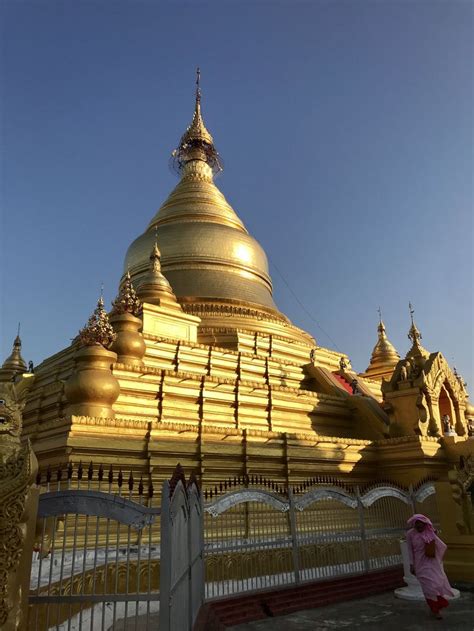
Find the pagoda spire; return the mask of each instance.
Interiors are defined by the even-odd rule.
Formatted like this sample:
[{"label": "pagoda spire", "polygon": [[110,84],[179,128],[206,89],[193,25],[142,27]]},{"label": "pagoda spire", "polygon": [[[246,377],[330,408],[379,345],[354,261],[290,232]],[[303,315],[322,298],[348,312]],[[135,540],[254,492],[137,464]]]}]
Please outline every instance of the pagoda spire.
[{"label": "pagoda spire", "polygon": [[201,111],[201,89],[200,85],[201,73],[198,66],[196,73],[196,82],[195,105],[193,117],[191,123],[182,136],[178,146],[172,153],[172,164],[175,170],[184,177],[187,173],[186,165],[191,162],[200,161],[207,164],[211,170],[211,175],[216,174],[223,170],[217,150],[215,148],[213,138],[205,125]]},{"label": "pagoda spire", "polygon": [[412,341],[412,345],[406,356],[407,358],[411,357],[420,356],[426,359],[429,355],[429,352],[423,347],[421,343],[422,335],[415,322],[414,317],[415,311],[410,301],[409,303],[409,308],[411,321],[411,325],[408,334],[408,338]]},{"label": "pagoda spire", "polygon": [[161,268],[161,255],[155,235],[155,241],[149,259],[149,267],[148,271],[142,279],[137,288],[137,296],[143,302],[161,306],[166,305],[173,308],[179,308],[178,302],[169,282],[163,274]]},{"label": "pagoda spire", "polygon": [[378,339],[376,344],[373,349],[369,365],[365,373],[367,377],[375,379],[381,379],[382,377],[389,378],[391,375],[400,358],[399,354],[394,346],[389,340],[386,334],[386,330],[385,325],[382,319],[382,314],[380,306],[378,310],[379,316],[379,322],[377,327]]},{"label": "pagoda spire", "polygon": [[17,336],[15,338],[13,344],[13,348],[11,354],[7,357],[2,366],[2,370],[11,372],[10,373],[14,376],[18,374],[21,374],[27,371],[27,365],[21,354],[21,350],[22,344],[20,336],[20,322],[18,326]]}]

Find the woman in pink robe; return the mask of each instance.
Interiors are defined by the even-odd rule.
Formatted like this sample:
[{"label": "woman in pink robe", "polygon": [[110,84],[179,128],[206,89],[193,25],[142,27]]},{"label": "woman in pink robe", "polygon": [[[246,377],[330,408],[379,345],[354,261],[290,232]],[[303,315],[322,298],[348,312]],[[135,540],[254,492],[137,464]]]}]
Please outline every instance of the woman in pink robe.
[{"label": "woman in pink robe", "polygon": [[441,618],[440,610],[448,606],[447,598],[454,595],[443,568],[442,560],[447,547],[436,534],[429,518],[421,514],[415,514],[407,522],[410,529],[407,533],[407,541],[412,571],[419,581],[424,595],[431,610],[437,618]]}]

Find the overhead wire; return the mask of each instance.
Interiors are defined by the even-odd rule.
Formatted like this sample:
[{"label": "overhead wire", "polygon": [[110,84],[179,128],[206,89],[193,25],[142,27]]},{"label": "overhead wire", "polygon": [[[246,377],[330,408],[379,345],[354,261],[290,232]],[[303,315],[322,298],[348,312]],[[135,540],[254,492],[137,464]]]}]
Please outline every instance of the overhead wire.
[{"label": "overhead wire", "polygon": [[324,335],[331,343],[336,350],[340,353],[342,352],[336,343],[333,339],[324,329],[318,321],[313,317],[312,313],[308,310],[304,304],[300,299],[287,280],[274,261],[267,255],[269,260],[271,264],[275,269],[278,274],[294,298],[301,308],[310,319],[319,329]]}]

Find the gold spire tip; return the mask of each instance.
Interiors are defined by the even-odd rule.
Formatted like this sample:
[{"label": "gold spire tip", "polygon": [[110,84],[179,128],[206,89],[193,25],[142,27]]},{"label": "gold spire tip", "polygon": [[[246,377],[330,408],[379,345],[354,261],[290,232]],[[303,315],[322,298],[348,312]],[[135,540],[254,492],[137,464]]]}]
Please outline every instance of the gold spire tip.
[{"label": "gold spire tip", "polygon": [[198,66],[196,70],[196,100],[199,101],[201,97],[200,85],[200,81],[201,73],[199,66]]},{"label": "gold spire tip", "polygon": [[172,161],[171,165],[174,170],[181,174],[185,165],[189,162],[201,161],[208,164],[214,174],[219,173],[222,169],[218,153],[215,148],[212,136],[205,126],[201,112],[201,90],[200,86],[201,78],[201,72],[199,66],[196,70],[196,94],[194,114],[191,123],[187,128],[180,141],[179,145],[172,153]]}]

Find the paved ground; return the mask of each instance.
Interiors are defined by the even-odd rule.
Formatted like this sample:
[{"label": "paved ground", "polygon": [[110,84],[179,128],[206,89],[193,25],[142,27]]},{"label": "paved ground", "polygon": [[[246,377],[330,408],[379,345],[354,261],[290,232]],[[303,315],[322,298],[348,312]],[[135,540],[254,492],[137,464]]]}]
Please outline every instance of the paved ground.
[{"label": "paved ground", "polygon": [[459,631],[474,631],[474,592],[461,592],[461,597],[452,603],[445,612],[443,621],[438,621],[432,617],[424,602],[412,602],[398,599],[389,593],[315,609],[302,611],[284,616],[265,619],[232,627],[229,631],[339,631],[344,629],[348,631],[358,630],[371,631],[442,631],[446,630]]}]

